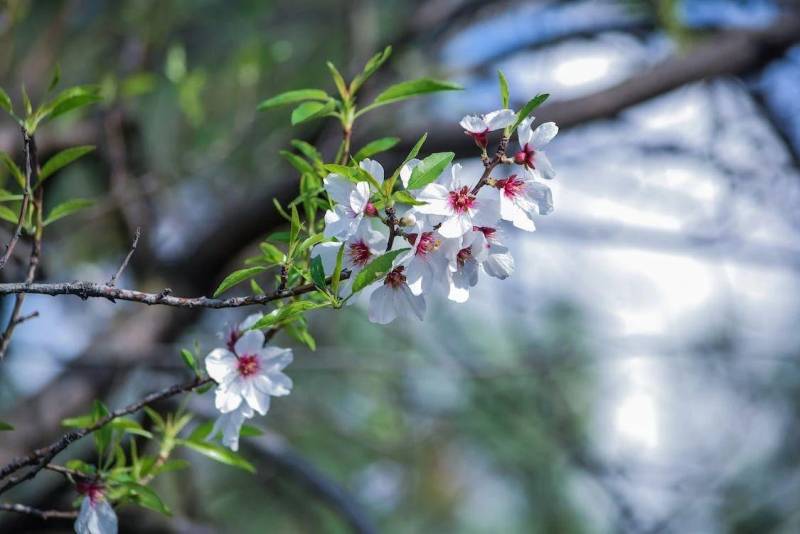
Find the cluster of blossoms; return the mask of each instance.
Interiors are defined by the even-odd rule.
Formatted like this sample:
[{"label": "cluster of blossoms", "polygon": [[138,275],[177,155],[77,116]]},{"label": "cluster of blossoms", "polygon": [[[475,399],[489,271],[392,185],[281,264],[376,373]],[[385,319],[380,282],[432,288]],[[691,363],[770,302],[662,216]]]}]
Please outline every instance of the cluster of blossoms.
[{"label": "cluster of blossoms", "polygon": [[[552,179],[555,173],[542,148],[557,134],[558,128],[552,121],[532,128],[533,116],[521,121],[517,130],[519,147],[512,157],[504,156],[508,139],[504,139],[498,162],[516,167],[519,171],[501,179],[471,175],[457,162],[434,181],[419,189],[409,189],[409,179],[421,160],[411,159],[399,170],[400,181],[415,201],[404,213],[398,214],[396,236],[390,250],[409,249],[395,257],[392,270],[383,278],[383,284],[372,293],[369,304],[369,317],[372,322],[387,324],[398,318],[416,317],[422,319],[426,309],[426,296],[440,293],[457,302],[465,302],[482,273],[503,280],[513,272],[515,262],[501,238],[500,221],[506,221],[523,230],[535,230],[533,216],[549,214],[553,210],[552,192],[539,179]],[[352,277],[388,248],[387,222],[375,207],[372,197],[384,180],[384,168],[377,162],[365,158],[359,165],[373,180],[356,182],[337,174],[330,174],[325,180],[325,188],[335,205],[325,215],[325,236],[339,240],[318,244],[313,254],[320,256],[327,273],[333,270],[340,247],[344,244],[343,266],[350,270]],[[517,119],[517,114],[508,108],[480,116],[467,116],[459,123],[485,154],[490,132],[510,127]],[[491,170],[487,157],[484,164]]]}]

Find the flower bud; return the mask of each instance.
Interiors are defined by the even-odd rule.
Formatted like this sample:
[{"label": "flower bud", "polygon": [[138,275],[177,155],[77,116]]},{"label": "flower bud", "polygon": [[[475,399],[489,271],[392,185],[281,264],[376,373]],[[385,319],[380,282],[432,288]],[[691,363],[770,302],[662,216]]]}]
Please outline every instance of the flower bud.
[{"label": "flower bud", "polygon": [[402,227],[408,227],[412,226],[416,224],[416,217],[411,213],[407,213],[399,219],[398,224]]},{"label": "flower bud", "polygon": [[370,202],[369,201],[364,209],[364,214],[370,217],[376,217],[378,214],[378,212],[374,205]]},{"label": "flower bud", "polygon": [[527,159],[527,155],[525,151],[523,150],[519,150],[514,156],[514,162],[519,165],[523,165],[525,164]]}]

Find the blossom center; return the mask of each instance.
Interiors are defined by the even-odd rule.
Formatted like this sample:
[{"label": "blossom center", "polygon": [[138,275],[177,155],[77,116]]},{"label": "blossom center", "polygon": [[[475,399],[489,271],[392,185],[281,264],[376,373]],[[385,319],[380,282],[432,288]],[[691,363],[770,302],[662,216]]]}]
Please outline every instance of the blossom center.
[{"label": "blossom center", "polygon": [[488,144],[488,135],[489,129],[487,128],[480,132],[475,132],[465,131],[465,134],[473,138],[473,139],[478,146],[482,148],[486,148]]},{"label": "blossom center", "polygon": [[82,494],[87,496],[92,504],[94,504],[101,500],[103,496],[104,488],[103,484],[98,481],[81,481],[76,483],[76,489]]},{"label": "blossom center", "polygon": [[471,248],[467,247],[462,249],[458,252],[456,257],[458,266],[463,267],[466,262],[472,257]]},{"label": "blossom center", "polygon": [[243,333],[238,327],[232,326],[228,331],[225,341],[226,345],[230,351],[234,352],[234,347],[236,343],[241,337]]},{"label": "blossom center", "polygon": [[489,227],[473,226],[473,231],[479,231],[483,233],[485,238],[490,242],[494,240],[496,235],[497,230],[495,228]]},{"label": "blossom center", "polygon": [[399,266],[393,270],[387,275],[385,280],[385,284],[390,286],[391,288],[396,289],[406,283],[406,276],[403,274],[404,268],[403,266]]},{"label": "blossom center", "polygon": [[349,248],[349,253],[352,263],[355,265],[363,266],[368,262],[372,255],[369,247],[362,239],[351,244]]},{"label": "blossom center", "polygon": [[522,149],[515,154],[514,159],[515,163],[522,165],[529,168],[535,168],[534,165],[535,150],[526,143],[522,148]]},{"label": "blossom center", "polygon": [[460,214],[465,212],[473,206],[476,198],[470,192],[469,187],[465,186],[457,190],[449,192],[449,203],[454,212]]},{"label": "blossom center", "polygon": [[524,190],[525,186],[525,182],[517,178],[517,175],[512,175],[505,179],[497,180],[496,185],[497,188],[502,190],[504,195],[509,199],[513,199],[520,195]]},{"label": "blossom center", "polygon": [[255,355],[244,355],[239,358],[237,366],[239,374],[243,377],[248,377],[258,372],[260,367],[260,363],[258,357]]},{"label": "blossom center", "polygon": [[436,250],[440,246],[441,242],[433,236],[433,232],[424,232],[419,239],[416,247],[415,254],[418,255],[425,255]]}]

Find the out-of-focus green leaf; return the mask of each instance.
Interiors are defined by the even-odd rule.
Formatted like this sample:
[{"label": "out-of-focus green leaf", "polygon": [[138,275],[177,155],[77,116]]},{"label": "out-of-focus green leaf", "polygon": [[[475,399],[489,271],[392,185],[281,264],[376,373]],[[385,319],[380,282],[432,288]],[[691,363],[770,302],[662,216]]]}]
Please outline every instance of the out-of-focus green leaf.
[{"label": "out-of-focus green leaf", "polygon": [[281,308],[274,310],[260,319],[251,329],[257,330],[264,329],[294,320],[306,311],[323,307],[328,304],[320,304],[307,300],[300,300],[291,303]]},{"label": "out-of-focus green leaf", "polygon": [[464,88],[457,84],[426,78],[408,81],[399,83],[388,88],[376,97],[374,104],[386,104],[399,101],[419,95],[443,91],[462,90]]},{"label": "out-of-focus green leaf", "polygon": [[187,349],[181,349],[180,354],[184,362],[196,376],[200,376],[201,372],[199,366],[195,357],[193,353]]},{"label": "out-of-focus green leaf", "polygon": [[304,102],[294,109],[291,116],[291,124],[296,125],[321,117],[334,110],[335,106],[335,102],[330,99],[327,103],[315,102]]},{"label": "out-of-focus green leaf", "polygon": [[13,108],[11,99],[7,93],[4,89],[0,87],[0,108],[1,108],[10,114],[13,113]]},{"label": "out-of-focus green leaf", "polygon": [[509,88],[507,80],[502,71],[498,69],[498,75],[500,90],[502,105],[504,109],[508,108],[510,99],[509,94]]},{"label": "out-of-focus green leaf", "polygon": [[320,256],[316,256],[311,260],[310,267],[310,274],[313,281],[316,286],[321,289],[325,291],[327,285],[326,283],[325,274],[321,258]]},{"label": "out-of-focus green leaf", "polygon": [[128,490],[128,496],[141,506],[163,514],[168,516],[172,515],[170,510],[162,501],[156,492],[149,487],[133,482],[127,482],[122,485]]},{"label": "out-of-focus green leaf", "polygon": [[520,110],[517,114],[517,119],[510,131],[513,132],[526,117],[549,98],[549,94],[544,93],[538,95],[527,102]]},{"label": "out-of-focus green leaf", "polygon": [[15,180],[21,189],[25,190],[26,179],[25,175],[22,171],[8,154],[0,150],[0,159],[12,175]]},{"label": "out-of-focus green leaf", "polygon": [[255,469],[252,464],[236,453],[220,445],[210,442],[199,440],[177,440],[178,444],[185,446],[211,459],[224,464],[240,468],[251,473],[255,473]]},{"label": "out-of-focus green leaf", "polygon": [[19,219],[19,215],[5,205],[0,205],[0,219],[14,224],[18,223]]},{"label": "out-of-focus green leaf", "polygon": [[314,172],[313,166],[305,160],[299,156],[291,152],[282,149],[279,153],[296,169],[301,173],[310,173]]},{"label": "out-of-focus green leaf", "polygon": [[14,427],[8,423],[1,421],[0,422],[0,431],[13,431]]}]

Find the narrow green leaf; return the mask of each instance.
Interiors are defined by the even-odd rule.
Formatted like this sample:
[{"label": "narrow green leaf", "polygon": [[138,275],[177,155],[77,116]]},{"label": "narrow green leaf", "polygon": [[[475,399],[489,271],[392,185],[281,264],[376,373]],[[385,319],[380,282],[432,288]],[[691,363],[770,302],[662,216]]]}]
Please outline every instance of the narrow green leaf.
[{"label": "narrow green leaf", "polygon": [[88,199],[70,199],[58,205],[52,209],[44,221],[44,225],[46,226],[78,211],[89,207],[93,205],[95,201]]},{"label": "narrow green leaf", "polygon": [[299,245],[295,254],[299,254],[322,241],[326,238],[323,234],[316,234],[311,236],[306,239]]},{"label": "narrow green leaf", "polygon": [[147,431],[137,422],[129,418],[121,417],[115,419],[107,425],[113,429],[122,431],[126,433],[138,435],[149,439],[153,438],[153,434]]},{"label": "narrow green leaf", "polygon": [[27,116],[30,116],[32,112],[32,105],[25,85],[23,82],[21,89],[22,97],[23,99],[23,103]]},{"label": "narrow green leaf", "polygon": [[257,437],[263,435],[264,431],[254,426],[250,425],[243,425],[240,430],[240,437]]},{"label": "narrow green leaf", "polygon": [[410,249],[408,247],[403,249],[390,251],[378,257],[368,264],[363,270],[359,272],[354,281],[352,290],[353,294],[357,293],[369,285],[383,277],[391,271],[393,266],[393,262],[397,255]]},{"label": "narrow green leaf", "polygon": [[290,250],[293,250],[299,236],[301,225],[298,211],[296,206],[294,204],[291,208],[291,217],[290,238],[289,242]]},{"label": "narrow green leaf", "polygon": [[100,90],[99,86],[86,85],[73,87],[64,90],[60,93],[50,102],[42,107],[38,114],[37,122],[48,116],[54,118],[71,111],[95,102],[101,101]]},{"label": "narrow green leaf", "polygon": [[256,266],[235,271],[227,276],[220,284],[213,294],[214,299],[215,298],[229,289],[242,282],[251,278],[264,271],[266,268],[262,266]]},{"label": "narrow green leaf", "polygon": [[498,75],[500,90],[502,104],[502,108],[505,109],[509,107],[509,89],[507,80],[502,71],[498,69]]},{"label": "narrow green leaf", "polygon": [[353,157],[354,160],[359,161],[372,156],[378,153],[386,151],[394,147],[401,139],[397,137],[386,137],[371,142],[366,145],[357,152]]},{"label": "narrow green leaf", "polygon": [[346,82],[340,72],[332,62],[328,61],[326,64],[330,72],[333,79],[335,85],[340,95],[343,100],[347,100],[350,97]]},{"label": "narrow green leaf", "polygon": [[166,427],[165,421],[161,415],[153,409],[148,406],[146,406],[142,409],[151,420],[157,429],[162,430]]},{"label": "narrow green leaf", "polygon": [[128,495],[139,505],[168,516],[172,515],[170,510],[162,501],[156,492],[149,487],[133,482],[127,482],[122,485],[129,491]]},{"label": "narrow green leaf", "polygon": [[259,330],[282,324],[294,320],[305,312],[314,309],[324,307],[328,304],[320,304],[307,300],[297,300],[281,308],[274,310],[260,319],[251,329]]},{"label": "narrow green leaf", "polygon": [[453,83],[425,78],[416,80],[408,81],[391,86],[376,97],[374,104],[386,104],[399,101],[416,96],[435,92],[455,90],[463,90],[461,86]]},{"label": "narrow green leaf", "polygon": [[291,125],[297,125],[323,116],[334,110],[335,106],[335,100],[330,100],[325,103],[317,102],[304,102],[294,109],[291,116]]},{"label": "narrow green leaf", "polygon": [[25,175],[22,171],[8,154],[0,150],[0,159],[12,175],[15,180],[21,189],[25,190],[26,179]]},{"label": "narrow green leaf", "polygon": [[213,431],[214,421],[207,421],[197,426],[191,433],[187,439],[191,441],[200,441],[208,439],[213,439],[214,436],[210,436],[212,429]]},{"label": "narrow green leaf", "polygon": [[446,166],[451,163],[455,155],[452,151],[442,153],[434,153],[423,159],[421,163],[414,168],[410,177],[407,189],[417,189],[421,188],[437,179],[442,173]]},{"label": "narrow green leaf", "polygon": [[314,171],[312,166],[305,160],[299,156],[295,154],[285,150],[281,150],[279,153],[294,167],[301,173],[313,173]]},{"label": "narrow green leaf", "polygon": [[1,421],[0,422],[0,431],[13,431],[14,427],[8,423]]},{"label": "narrow green leaf", "polygon": [[200,376],[201,373],[196,359],[193,353],[186,349],[181,349],[180,354],[184,362],[193,372],[196,376]]},{"label": "narrow green leaf", "polygon": [[14,224],[18,223],[19,219],[19,214],[15,212],[8,207],[4,205],[0,205],[0,219]]},{"label": "narrow green leaf", "polygon": [[420,201],[415,198],[409,193],[403,190],[395,192],[392,196],[394,200],[400,203],[405,204],[416,206],[419,205],[425,205],[427,202]]},{"label": "narrow green leaf", "polygon": [[314,146],[305,141],[295,139],[291,141],[292,146],[301,152],[310,160],[315,163],[321,163],[323,158],[321,154],[317,150]]},{"label": "narrow green leaf", "polygon": [[350,86],[350,94],[355,95],[362,85],[383,65],[390,56],[392,52],[392,46],[387,46],[384,50],[372,56],[367,62],[361,73],[354,78]]},{"label": "narrow green leaf", "polygon": [[[98,454],[101,458],[107,449],[111,442],[113,429],[110,425],[106,425],[92,433]],[[95,400],[93,405],[92,414],[92,423],[94,423],[110,414],[108,409],[100,400]]]},{"label": "narrow green leaf", "polygon": [[93,151],[96,147],[89,145],[67,148],[59,152],[49,159],[43,166],[39,175],[40,182],[67,165],[88,153]]},{"label": "narrow green leaf", "polygon": [[4,189],[0,189],[0,202],[4,202],[17,201],[22,199],[24,195],[11,193],[11,192]]},{"label": "narrow green leaf", "polygon": [[282,251],[272,244],[265,241],[265,242],[260,243],[259,247],[261,251],[263,256],[269,263],[274,264],[279,264],[285,260],[285,256]]},{"label": "narrow green leaf", "polygon": [[50,93],[58,84],[60,80],[61,76],[61,72],[60,65],[56,64],[51,80],[48,87],[47,92]]},{"label": "narrow green leaf", "polygon": [[1,108],[10,114],[13,114],[13,107],[12,102],[10,97],[4,89],[0,87],[0,108]]},{"label": "narrow green leaf", "polygon": [[338,298],[339,289],[341,281],[341,274],[342,270],[343,258],[345,246],[344,247],[344,243],[339,249],[336,260],[334,271],[331,276],[332,276],[331,286],[332,294]]},{"label": "narrow green leaf", "polygon": [[517,114],[517,119],[509,132],[513,132],[525,118],[529,116],[533,111],[548,99],[549,94],[544,93],[538,95],[527,102],[520,110]]},{"label": "narrow green leaf", "polygon": [[316,286],[320,289],[325,290],[327,285],[326,280],[323,264],[320,256],[315,256],[310,263],[310,273],[312,280]]},{"label": "narrow green leaf", "polygon": [[220,445],[214,443],[203,441],[177,440],[179,444],[187,447],[211,459],[224,464],[240,468],[251,473],[255,473],[255,469],[252,464],[236,453]]},{"label": "narrow green leaf", "polygon": [[330,98],[325,91],[318,89],[299,89],[285,92],[265,100],[258,105],[257,110],[262,111],[276,107],[312,100],[325,101]]}]

